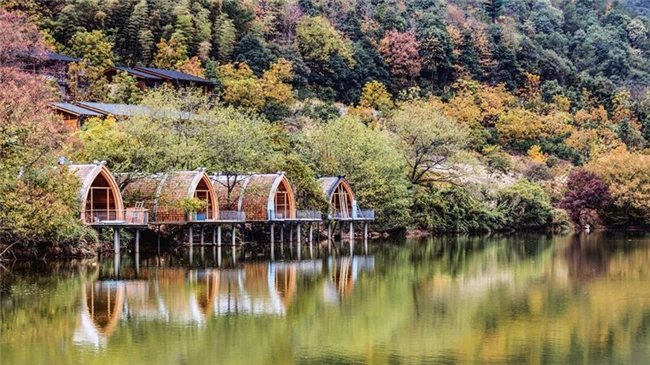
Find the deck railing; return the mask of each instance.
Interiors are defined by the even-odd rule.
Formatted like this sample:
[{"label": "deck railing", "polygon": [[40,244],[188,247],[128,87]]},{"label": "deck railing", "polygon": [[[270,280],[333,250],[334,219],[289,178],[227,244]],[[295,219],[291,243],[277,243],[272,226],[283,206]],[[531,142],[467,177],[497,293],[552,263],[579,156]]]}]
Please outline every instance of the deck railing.
[{"label": "deck railing", "polygon": [[226,221],[245,221],[246,219],[246,214],[245,212],[235,211],[220,211],[219,214],[219,220]]},{"label": "deck railing", "polygon": [[322,220],[322,214],[320,211],[310,210],[298,210],[296,213],[296,217],[297,219],[308,220]]},{"label": "deck railing", "polygon": [[357,211],[357,219],[372,220],[376,219],[375,218],[375,211],[372,209],[362,209]]},{"label": "deck railing", "polygon": [[86,210],[84,213],[84,222],[88,224],[103,224],[112,223],[135,224],[148,224],[149,213],[147,209],[142,209],[128,208],[123,210],[118,210],[114,209],[108,210]]}]

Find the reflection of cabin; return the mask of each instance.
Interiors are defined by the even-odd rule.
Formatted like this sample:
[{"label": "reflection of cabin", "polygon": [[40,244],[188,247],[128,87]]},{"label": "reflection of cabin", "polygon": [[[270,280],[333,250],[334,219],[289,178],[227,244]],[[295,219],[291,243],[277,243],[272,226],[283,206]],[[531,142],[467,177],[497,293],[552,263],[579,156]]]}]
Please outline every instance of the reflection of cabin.
[{"label": "reflection of cabin", "polygon": [[69,165],[68,167],[81,182],[79,197],[81,204],[81,218],[87,223],[99,223],[103,221],[124,220],[124,206],[118,185],[113,176],[103,163],[95,163],[97,164],[79,165]]},{"label": "reflection of cabin", "polygon": [[374,257],[354,256],[356,257],[344,257],[337,260],[330,258],[328,263],[331,279],[326,285],[324,289],[325,300],[331,303],[336,303],[340,300],[350,296],[359,275],[362,271],[366,271],[370,272],[374,271]]},{"label": "reflection of cabin", "polygon": [[284,173],[278,173],[276,174],[260,174],[247,176],[236,182],[235,186],[230,194],[230,203],[226,197],[228,193],[225,181],[226,176],[219,176],[213,177],[213,185],[225,202],[220,208],[224,210],[235,210],[239,212],[245,212],[247,220],[256,221],[291,219],[296,219],[296,209],[293,191]]},{"label": "reflection of cabin", "polygon": [[[136,177],[129,181],[123,191],[125,199],[131,203],[142,202],[143,206],[149,209],[152,215],[152,220],[158,223],[214,220],[218,219],[218,201],[214,189],[208,176],[202,168],[195,171],[184,171],[148,176]],[[186,211],[190,202],[197,200],[203,202],[205,208],[195,212]]]},{"label": "reflection of cabin", "polygon": [[74,342],[80,342],[91,343],[97,347],[106,343],[107,338],[113,333],[118,323],[123,310],[125,294],[124,285],[118,282],[97,282],[88,285],[84,284],[82,288],[81,319],[80,323],[74,334]]},{"label": "reflection of cabin", "polygon": [[357,205],[354,193],[351,187],[347,181],[343,176],[337,176],[333,177],[324,177],[319,179],[318,182],[323,190],[325,195],[331,206],[330,219],[344,220],[356,218],[357,212]]},{"label": "reflection of cabin", "polygon": [[97,117],[103,117],[104,115],[94,111],[69,103],[52,102],[50,105],[52,107],[56,114],[60,116],[63,120],[66,126],[67,126],[71,129],[76,130],[80,129],[88,118]]}]

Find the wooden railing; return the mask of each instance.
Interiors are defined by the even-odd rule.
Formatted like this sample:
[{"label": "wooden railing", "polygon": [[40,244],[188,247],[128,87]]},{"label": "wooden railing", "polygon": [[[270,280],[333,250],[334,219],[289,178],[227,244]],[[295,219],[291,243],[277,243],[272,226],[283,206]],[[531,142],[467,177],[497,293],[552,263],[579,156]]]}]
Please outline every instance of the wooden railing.
[{"label": "wooden railing", "polygon": [[149,213],[147,209],[132,208],[128,208],[123,210],[117,210],[113,209],[109,210],[86,210],[84,213],[84,222],[87,224],[105,224],[112,223],[135,224],[148,224]]},{"label": "wooden railing", "polygon": [[224,221],[245,221],[246,219],[246,214],[245,212],[235,211],[220,211],[219,214],[219,220]]},{"label": "wooden railing", "polygon": [[300,220],[322,220],[322,214],[320,211],[310,210],[298,210],[296,213],[296,218]]}]

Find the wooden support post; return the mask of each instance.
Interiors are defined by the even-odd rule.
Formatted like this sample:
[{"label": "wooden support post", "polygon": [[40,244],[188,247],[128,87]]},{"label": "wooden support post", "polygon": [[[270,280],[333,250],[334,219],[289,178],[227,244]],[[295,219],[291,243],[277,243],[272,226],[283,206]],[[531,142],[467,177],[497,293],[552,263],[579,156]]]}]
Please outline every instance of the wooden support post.
[{"label": "wooden support post", "polygon": [[308,241],[309,239],[309,244],[310,256],[312,255],[313,245],[313,223],[310,222],[309,225],[309,236]]},{"label": "wooden support post", "polygon": [[368,223],[366,222],[364,222],[364,247],[365,253],[367,256],[368,252]]},{"label": "wooden support post", "polygon": [[349,237],[350,255],[354,254],[353,253],[354,243],[354,226],[352,221],[350,221],[349,232]]},{"label": "wooden support post", "polygon": [[116,255],[119,255],[120,251],[120,237],[119,230],[118,228],[114,228],[114,251]]},{"label": "wooden support post", "polygon": [[215,246],[216,244],[216,228],[217,230],[216,226],[213,226],[212,234],[213,232],[212,239],[212,245]]},{"label": "wooden support post", "polygon": [[297,223],[296,233],[297,237],[297,244],[299,248],[301,244],[301,224],[299,223]]},{"label": "wooden support post", "polygon": [[191,249],[193,246],[193,228],[190,224],[189,229],[189,243]]},{"label": "wooden support post", "polygon": [[289,240],[290,247],[293,247],[293,225],[294,224],[290,223],[289,228],[290,235]]},{"label": "wooden support post", "polygon": [[[236,245],[236,226],[234,223],[232,226],[232,247],[234,248]],[[234,255],[234,249],[233,251],[233,257]]]},{"label": "wooden support post", "polygon": [[116,279],[119,278],[120,261],[120,257],[119,252],[115,252],[114,257],[114,276]]},{"label": "wooden support post", "polygon": [[135,267],[136,277],[139,277],[140,271],[140,257],[139,252],[136,252],[135,255]]},{"label": "wooden support post", "polygon": [[284,224],[282,223],[281,225],[280,236],[281,252],[284,251]]},{"label": "wooden support post", "polygon": [[136,255],[139,254],[139,246],[140,234],[140,230],[138,229],[136,229],[135,234],[135,251]]},{"label": "wooden support post", "polygon": [[219,247],[216,249],[218,250],[217,255],[218,253],[217,260],[217,267],[221,267],[222,261],[222,248],[220,244],[219,243]]},{"label": "wooden support post", "polygon": [[221,227],[219,224],[217,227],[217,243],[220,248],[222,244],[222,240]]},{"label": "wooden support post", "polygon": [[275,239],[274,234],[275,236],[275,228],[274,223],[271,223],[270,230],[271,249],[270,254],[271,252],[271,260],[274,260],[274,251]]},{"label": "wooden support post", "polygon": [[327,225],[327,238],[328,254],[331,254],[331,250],[332,232],[332,224],[330,220]]},{"label": "wooden support post", "polygon": [[204,231],[205,229],[205,225],[201,225],[200,237],[200,241],[202,248],[205,244],[205,235]]}]

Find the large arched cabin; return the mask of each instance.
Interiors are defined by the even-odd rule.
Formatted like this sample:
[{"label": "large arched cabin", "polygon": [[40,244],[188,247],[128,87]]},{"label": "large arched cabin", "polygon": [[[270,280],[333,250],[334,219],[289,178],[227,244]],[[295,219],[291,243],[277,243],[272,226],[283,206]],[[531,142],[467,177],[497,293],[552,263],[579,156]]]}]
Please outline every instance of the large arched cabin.
[{"label": "large arched cabin", "polygon": [[343,176],[335,176],[333,177],[325,177],[319,178],[318,182],[331,206],[330,219],[344,220],[348,220],[357,218],[357,202],[353,191],[350,185]]},{"label": "large arched cabin", "polygon": [[230,192],[228,192],[228,177],[223,175],[213,176],[213,185],[224,203],[219,208],[223,210],[232,210],[245,213],[247,221],[268,221],[290,219],[296,219],[296,205],[293,190],[284,173],[258,174],[242,177],[231,184]]},{"label": "large arched cabin", "polygon": [[67,165],[70,170],[82,183],[79,194],[80,206],[80,216],[83,221],[90,224],[111,221],[119,221],[124,219],[124,207],[122,197],[118,185],[113,176],[103,163],[95,163],[97,164]]},{"label": "large arched cabin", "polygon": [[203,169],[193,171],[171,172],[157,175],[137,177],[128,182],[123,191],[124,199],[132,203],[140,202],[148,209],[152,216],[152,222],[159,223],[184,222],[191,221],[217,220],[219,216],[218,200],[210,179]]}]

